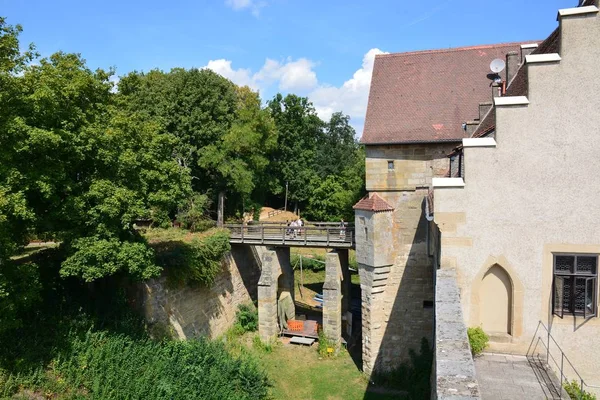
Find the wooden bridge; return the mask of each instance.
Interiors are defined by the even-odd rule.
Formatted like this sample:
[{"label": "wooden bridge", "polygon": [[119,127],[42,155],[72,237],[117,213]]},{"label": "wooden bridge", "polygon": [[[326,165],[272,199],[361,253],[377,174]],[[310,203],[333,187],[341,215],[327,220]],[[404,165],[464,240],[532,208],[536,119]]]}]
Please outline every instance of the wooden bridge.
[{"label": "wooden bridge", "polygon": [[270,245],[274,246],[301,247],[342,248],[354,248],[355,244],[354,229],[353,225],[346,224],[342,230],[339,223],[311,222],[307,226],[299,227],[292,227],[282,223],[261,223],[246,225],[236,225],[228,224],[223,226],[230,231],[230,243],[235,244]]}]

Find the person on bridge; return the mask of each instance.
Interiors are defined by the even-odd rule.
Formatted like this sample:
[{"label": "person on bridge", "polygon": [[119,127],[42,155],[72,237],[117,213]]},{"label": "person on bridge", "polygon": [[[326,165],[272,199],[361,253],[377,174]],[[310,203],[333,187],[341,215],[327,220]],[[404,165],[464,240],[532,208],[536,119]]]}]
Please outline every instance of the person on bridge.
[{"label": "person on bridge", "polygon": [[298,228],[298,232],[299,236],[302,236],[303,232],[302,226],[303,228],[304,223],[302,219],[298,218],[297,223]]},{"label": "person on bridge", "polygon": [[345,240],[346,232],[346,226],[344,221],[342,217],[340,224],[340,239]]}]

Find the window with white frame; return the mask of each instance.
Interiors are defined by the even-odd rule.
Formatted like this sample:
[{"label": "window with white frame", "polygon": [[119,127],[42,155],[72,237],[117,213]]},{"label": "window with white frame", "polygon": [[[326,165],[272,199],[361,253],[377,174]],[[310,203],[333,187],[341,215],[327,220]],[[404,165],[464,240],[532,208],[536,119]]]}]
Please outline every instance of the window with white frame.
[{"label": "window with white frame", "polygon": [[553,314],[562,318],[565,314],[572,315],[582,316],[586,319],[597,315],[597,288],[598,266],[598,255],[584,254],[554,254],[553,310]]}]

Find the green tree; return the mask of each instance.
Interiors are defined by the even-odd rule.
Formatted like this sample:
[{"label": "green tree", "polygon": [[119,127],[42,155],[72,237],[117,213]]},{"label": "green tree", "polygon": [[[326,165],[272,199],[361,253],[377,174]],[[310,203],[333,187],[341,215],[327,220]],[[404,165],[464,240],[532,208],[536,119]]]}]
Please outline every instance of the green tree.
[{"label": "green tree", "polygon": [[19,35],[22,30],[21,26],[10,26],[5,19],[0,16],[0,331],[10,329],[20,324],[19,315],[39,299],[39,273],[36,263],[16,263],[9,259],[21,245],[25,244],[29,228],[35,217],[34,212],[28,204],[25,194],[19,187],[19,175],[9,166],[16,156],[10,151],[10,145],[14,138],[11,130],[18,119],[22,106],[21,86],[19,76],[27,64],[36,56],[34,46],[30,45],[25,52],[21,52],[19,46]]},{"label": "green tree", "polygon": [[125,98],[123,103],[130,111],[139,113],[150,119],[159,121],[167,132],[177,137],[180,142],[175,154],[179,163],[190,169],[193,178],[193,187],[196,192],[204,193],[220,184],[215,175],[199,164],[200,150],[222,139],[230,130],[235,121],[238,104],[236,86],[230,81],[208,69],[188,69],[176,68],[167,73],[159,70],[153,70],[146,74],[133,72],[122,78],[119,83],[119,95]]},{"label": "green tree", "polygon": [[259,95],[246,87],[238,87],[230,81],[207,69],[193,69],[187,70],[176,68],[167,73],[155,70],[147,74],[131,73],[119,82],[119,91],[129,109],[161,122],[167,131],[180,139],[180,145],[175,152],[180,165],[190,168],[193,178],[193,188],[197,193],[211,194],[214,201],[218,192],[225,192],[230,213],[240,208],[244,200],[251,199],[258,203],[265,195],[266,170],[270,154],[277,143],[275,126],[269,112],[262,108]]},{"label": "green tree", "polygon": [[343,171],[356,162],[357,152],[359,146],[356,141],[355,136],[356,132],[350,124],[350,117],[339,112],[335,112],[331,117],[329,121],[325,124],[325,128],[316,150],[316,161],[315,163],[316,173],[323,179],[331,175],[341,176]]},{"label": "green tree", "polygon": [[149,216],[159,221],[166,221],[170,213],[174,214],[179,203],[191,194],[189,171],[179,165],[172,155],[179,142],[175,136],[166,133],[159,122],[141,118],[138,114],[123,109],[111,92],[110,71],[89,71],[80,55],[57,53],[35,65],[23,66],[21,75],[12,75],[17,87],[14,112],[3,125],[3,145],[0,151],[3,200],[12,199],[7,207],[17,210],[23,223],[20,227],[8,217],[9,227],[35,234],[49,234],[63,242],[68,251],[60,273],[82,277],[88,281],[125,271],[136,277],[145,278],[156,275],[160,270],[153,262],[153,253],[132,227],[136,219]]},{"label": "green tree", "polygon": [[338,112],[333,114],[330,120],[325,126],[323,136],[317,147],[315,168],[315,172],[319,178],[312,182],[314,188],[305,210],[306,215],[311,219],[317,220],[338,221],[343,218],[347,221],[351,221],[355,218],[352,206],[365,194],[365,162],[364,149],[356,142],[354,130],[349,122],[349,117]]},{"label": "green tree", "polygon": [[259,94],[252,91],[247,87],[240,87],[236,89],[237,99],[237,105],[234,122],[229,130],[214,142],[199,149],[199,166],[205,169],[205,173],[215,183],[213,187],[217,190],[227,192],[229,201],[240,205],[243,198],[255,198],[259,200],[264,198],[265,184],[265,172],[269,162],[269,154],[274,150],[277,143],[277,136],[274,123],[268,111],[262,108]]},{"label": "green tree", "polygon": [[311,184],[316,176],[315,167],[315,157],[318,144],[323,136],[323,122],[317,115],[314,108],[307,98],[289,94],[284,97],[278,93],[268,104],[271,114],[274,118],[278,133],[277,147],[273,155],[270,167],[271,185],[270,192],[281,199],[285,189],[286,181],[289,186],[289,199],[297,204],[304,204],[311,197],[312,189]]}]

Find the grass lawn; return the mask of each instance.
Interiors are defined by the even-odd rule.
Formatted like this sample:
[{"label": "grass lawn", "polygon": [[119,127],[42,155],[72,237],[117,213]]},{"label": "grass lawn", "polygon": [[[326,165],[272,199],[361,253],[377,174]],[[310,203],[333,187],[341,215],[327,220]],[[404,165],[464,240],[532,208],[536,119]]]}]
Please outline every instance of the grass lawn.
[{"label": "grass lawn", "polygon": [[[272,382],[271,394],[273,399],[298,400],[312,399],[335,400],[371,400],[403,399],[402,392],[369,386],[368,380],[358,368],[347,351],[343,348],[336,357],[322,358],[318,353],[316,343],[311,347],[293,345],[279,341],[267,350],[262,346],[255,344],[257,333],[247,333],[241,337],[228,338],[232,346],[237,351],[247,352],[258,359]],[[325,269],[317,270],[303,269],[303,287],[300,293],[301,278],[299,266],[295,268],[295,301],[312,306],[318,304],[312,299],[316,293],[321,293],[325,275]],[[321,260],[327,252],[323,249],[300,249],[292,249],[293,253],[317,257]],[[358,283],[358,275],[353,272],[352,283]]]},{"label": "grass lawn", "polygon": [[257,359],[264,368],[272,384],[271,393],[273,399],[296,400],[358,400],[369,399],[376,400],[401,399],[397,392],[387,392],[379,388],[367,391],[368,386],[368,379],[358,369],[347,351],[341,350],[338,356],[330,358],[321,358],[317,351],[316,342],[312,347],[292,345],[278,342],[268,351],[261,347],[252,344],[257,333],[247,333],[243,336],[237,338],[237,345]]}]

